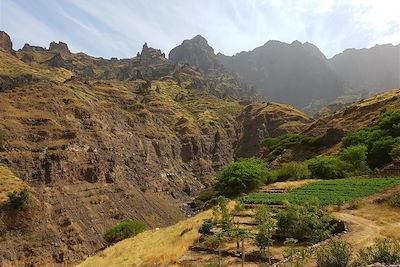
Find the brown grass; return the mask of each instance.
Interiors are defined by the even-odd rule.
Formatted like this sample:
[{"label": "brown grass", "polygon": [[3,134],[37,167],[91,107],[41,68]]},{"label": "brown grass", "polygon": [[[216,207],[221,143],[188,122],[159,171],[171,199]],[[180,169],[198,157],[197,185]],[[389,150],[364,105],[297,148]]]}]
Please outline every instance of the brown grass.
[{"label": "brown grass", "polygon": [[[198,230],[204,219],[211,217],[211,211],[205,211],[189,219],[182,221],[175,225],[165,228],[146,231],[134,237],[122,241],[110,247],[96,255],[87,259],[77,266],[83,267],[98,266],[169,266],[175,263],[199,237]],[[180,236],[185,229],[192,229],[188,232]]]},{"label": "brown grass", "polygon": [[24,182],[14,175],[9,168],[3,165],[0,165],[0,205],[7,201],[7,198],[8,200],[7,194],[13,191],[20,191],[24,186]]}]

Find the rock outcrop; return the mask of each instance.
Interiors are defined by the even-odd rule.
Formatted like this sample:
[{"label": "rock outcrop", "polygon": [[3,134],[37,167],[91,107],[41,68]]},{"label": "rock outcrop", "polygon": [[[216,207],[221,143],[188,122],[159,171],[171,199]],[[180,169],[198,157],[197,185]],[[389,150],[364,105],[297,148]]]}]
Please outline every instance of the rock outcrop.
[{"label": "rock outcrop", "polygon": [[59,43],[53,42],[51,42],[49,46],[49,50],[50,52],[65,53],[70,53],[70,51],[67,44],[63,42],[57,42]]},{"label": "rock outcrop", "polygon": [[200,35],[198,35],[193,38],[189,40],[184,40],[182,44],[176,47],[170,51],[168,58],[175,63],[188,64],[198,67],[202,72],[207,74],[212,71],[217,70],[222,68],[222,64],[217,59],[213,49],[208,43],[206,39]]},{"label": "rock outcrop", "polygon": [[4,31],[0,31],[0,49],[4,50],[4,51],[13,55],[15,55],[15,50],[14,52],[12,45],[13,47],[12,42],[9,35],[5,32]]}]

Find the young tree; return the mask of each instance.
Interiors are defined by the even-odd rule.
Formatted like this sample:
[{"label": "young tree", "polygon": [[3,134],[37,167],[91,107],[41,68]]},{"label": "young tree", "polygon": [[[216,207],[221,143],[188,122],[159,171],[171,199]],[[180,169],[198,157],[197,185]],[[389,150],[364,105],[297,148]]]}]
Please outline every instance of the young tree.
[{"label": "young tree", "polygon": [[269,173],[266,167],[266,163],[261,160],[253,158],[243,159],[227,165],[217,176],[217,181],[214,187],[216,191],[220,192],[223,196],[234,196],[244,192],[248,192],[258,187],[264,183],[267,179],[269,177]]},{"label": "young tree", "polygon": [[273,243],[273,239],[272,237],[273,231],[276,226],[275,222],[272,217],[270,212],[266,206],[261,206],[261,207],[257,209],[255,215],[255,219],[260,223],[257,228],[258,228],[258,232],[255,237],[255,239],[256,243],[260,250],[260,253],[261,257],[265,257],[265,250],[267,249],[269,263],[271,264],[270,245],[271,247]]}]

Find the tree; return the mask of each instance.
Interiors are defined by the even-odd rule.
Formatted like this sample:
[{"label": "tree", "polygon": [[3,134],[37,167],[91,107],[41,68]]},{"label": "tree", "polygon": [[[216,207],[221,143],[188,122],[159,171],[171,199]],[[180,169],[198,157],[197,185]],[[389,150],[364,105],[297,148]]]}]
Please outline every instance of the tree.
[{"label": "tree", "polygon": [[208,219],[204,220],[198,231],[200,234],[205,235],[210,235],[211,233],[211,229],[213,228],[214,224],[213,220],[211,219]]},{"label": "tree", "polygon": [[[239,222],[238,219],[235,223],[236,225],[235,232],[234,234],[236,238],[236,247],[238,253],[240,246],[240,239],[243,235],[242,229],[239,228]],[[238,200],[235,204],[234,210],[234,214],[238,216],[243,209],[243,206],[241,202],[239,201]]]},{"label": "tree", "polygon": [[362,174],[367,172],[368,171],[367,162],[367,147],[364,145],[357,145],[355,146],[350,146],[346,148],[343,149],[340,155],[340,159],[350,164],[351,164],[352,168],[350,169],[357,174]]},{"label": "tree", "polygon": [[242,159],[236,162],[227,165],[217,176],[217,181],[214,187],[216,191],[220,192],[223,196],[235,196],[239,194],[244,192],[248,192],[258,187],[264,183],[267,179],[269,177],[269,173],[263,161],[258,159],[252,158],[247,159]]},{"label": "tree", "polygon": [[315,158],[314,158],[307,161],[308,167],[311,173],[311,177],[317,179],[335,179],[342,178],[346,177],[347,171],[351,166],[347,163],[343,162],[343,161],[336,157],[330,156],[320,156]]},{"label": "tree", "polygon": [[391,162],[392,160],[390,153],[392,150],[393,145],[395,144],[395,140],[393,137],[389,136],[384,136],[379,140],[374,142],[368,154],[369,156],[369,165],[374,168],[379,168]]},{"label": "tree", "polygon": [[259,247],[260,251],[260,255],[261,257],[265,257],[265,251],[267,248],[269,263],[271,264],[270,246],[272,246],[273,242],[274,241],[272,237],[273,231],[276,225],[274,220],[272,218],[271,213],[266,206],[261,206],[256,210],[255,217],[256,221],[259,223],[258,227],[258,231],[255,237],[256,245]]}]

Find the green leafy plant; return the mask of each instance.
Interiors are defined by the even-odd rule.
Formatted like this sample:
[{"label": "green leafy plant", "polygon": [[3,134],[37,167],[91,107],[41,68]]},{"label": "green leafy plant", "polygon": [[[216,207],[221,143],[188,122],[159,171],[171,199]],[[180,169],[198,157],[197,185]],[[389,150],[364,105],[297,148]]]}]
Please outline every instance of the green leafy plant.
[{"label": "green leafy plant", "polygon": [[346,177],[348,171],[350,167],[348,164],[336,157],[330,156],[321,156],[314,158],[307,161],[308,167],[311,173],[311,177],[317,179],[337,179]]},{"label": "green leafy plant", "polygon": [[234,196],[244,192],[248,192],[258,187],[264,183],[269,178],[269,173],[266,167],[266,164],[261,160],[253,158],[243,159],[227,165],[217,176],[217,181],[214,187],[214,189],[220,193],[225,196]]},{"label": "green leafy plant", "polygon": [[340,155],[340,159],[350,164],[351,166],[351,171],[356,175],[363,174],[368,172],[367,161],[367,147],[364,145],[358,145],[354,146],[350,146],[342,150]]},{"label": "green leafy plant", "polygon": [[308,239],[311,243],[316,243],[327,238],[332,231],[331,226],[332,218],[315,203],[308,202],[305,206],[295,205],[289,205],[287,209],[282,211],[278,215],[277,220],[278,234],[297,239]]},{"label": "green leafy plant", "polygon": [[214,223],[212,219],[208,219],[204,220],[198,231],[199,231],[200,234],[205,235],[210,235],[212,233],[211,231],[214,226]]},{"label": "green leafy plant", "polygon": [[311,173],[306,163],[300,162],[291,162],[287,163],[284,163],[280,169],[275,171],[271,174],[275,179],[277,181],[284,181],[288,180],[293,181],[310,178]]},{"label": "green leafy plant", "polygon": [[104,236],[105,240],[109,243],[114,243],[122,240],[126,238],[134,236],[141,232],[143,232],[147,228],[146,224],[140,221],[136,220],[128,220],[122,222],[116,226],[109,229],[105,232]]},{"label": "green leafy plant", "polygon": [[347,243],[339,241],[332,241],[318,248],[315,253],[316,255],[316,262],[318,267],[345,267],[349,266],[350,256],[351,258],[351,252],[350,247]]}]

